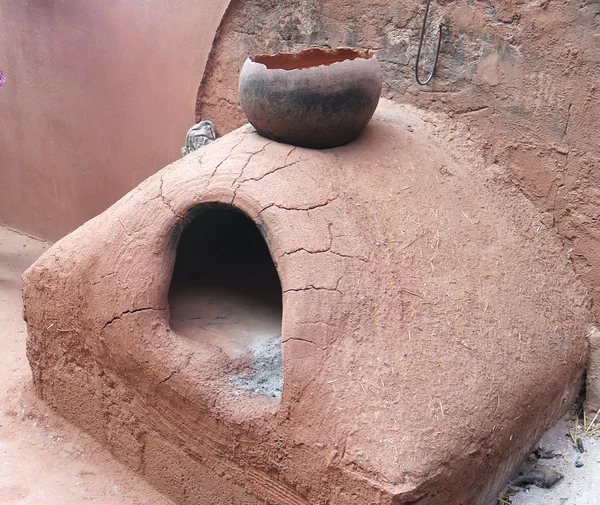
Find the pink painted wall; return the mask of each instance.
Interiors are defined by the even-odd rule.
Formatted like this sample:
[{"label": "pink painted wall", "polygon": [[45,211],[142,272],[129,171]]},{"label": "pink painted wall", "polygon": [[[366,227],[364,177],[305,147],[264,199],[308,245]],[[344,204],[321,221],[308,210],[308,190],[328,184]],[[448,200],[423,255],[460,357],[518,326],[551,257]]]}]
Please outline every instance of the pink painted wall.
[{"label": "pink painted wall", "polygon": [[0,223],[45,239],[56,240],[106,208],[145,178],[179,157],[187,129],[193,124],[196,96],[216,30],[229,0],[1,0],[0,5],[0,68],[8,79],[0,89]]}]

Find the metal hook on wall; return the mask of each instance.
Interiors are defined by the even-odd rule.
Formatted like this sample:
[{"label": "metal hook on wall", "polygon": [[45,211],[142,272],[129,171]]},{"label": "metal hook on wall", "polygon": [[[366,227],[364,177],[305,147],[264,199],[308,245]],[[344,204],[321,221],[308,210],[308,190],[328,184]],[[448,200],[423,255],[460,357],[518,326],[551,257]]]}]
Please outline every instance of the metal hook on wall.
[{"label": "metal hook on wall", "polygon": [[416,59],[415,70],[415,77],[418,84],[423,86],[428,84],[432,79],[434,75],[437,65],[441,46],[442,38],[442,30],[444,25],[440,23],[439,28],[439,33],[438,40],[433,68],[430,74],[425,81],[421,81],[419,77],[419,62],[424,38],[426,31],[426,26],[430,5],[431,0],[427,0],[424,18],[422,26]]}]

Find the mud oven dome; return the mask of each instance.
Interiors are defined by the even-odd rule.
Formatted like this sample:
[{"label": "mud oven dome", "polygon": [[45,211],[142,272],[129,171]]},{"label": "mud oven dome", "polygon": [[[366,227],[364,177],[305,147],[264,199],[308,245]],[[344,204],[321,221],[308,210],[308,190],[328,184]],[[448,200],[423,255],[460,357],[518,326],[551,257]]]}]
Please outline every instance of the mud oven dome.
[{"label": "mud oven dome", "polygon": [[37,392],[62,414],[111,448],[113,454],[178,503],[314,505],[379,504],[489,505],[544,430],[568,409],[580,386],[586,356],[585,333],[591,318],[583,288],[564,257],[554,232],[536,224],[538,217],[532,205],[493,174],[478,172],[451,157],[447,148],[436,144],[428,126],[406,108],[384,101],[359,139],[341,148],[319,151],[293,147],[261,138],[247,125],[156,173],[110,208],[53,246],[24,276],[25,315],[29,331],[28,353]]}]

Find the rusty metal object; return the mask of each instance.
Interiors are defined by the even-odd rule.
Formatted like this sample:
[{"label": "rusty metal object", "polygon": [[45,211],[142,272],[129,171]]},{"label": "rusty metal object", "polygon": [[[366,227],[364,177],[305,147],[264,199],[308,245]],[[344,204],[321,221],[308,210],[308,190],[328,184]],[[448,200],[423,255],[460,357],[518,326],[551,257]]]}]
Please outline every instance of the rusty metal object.
[{"label": "rusty metal object", "polygon": [[430,0],[427,0],[423,22],[420,36],[415,65],[415,78],[417,83],[422,86],[426,85],[433,79],[437,66],[441,45],[444,25],[440,23],[434,63],[430,75],[422,82],[419,77],[419,63],[424,39],[426,31],[426,27],[430,6]]}]

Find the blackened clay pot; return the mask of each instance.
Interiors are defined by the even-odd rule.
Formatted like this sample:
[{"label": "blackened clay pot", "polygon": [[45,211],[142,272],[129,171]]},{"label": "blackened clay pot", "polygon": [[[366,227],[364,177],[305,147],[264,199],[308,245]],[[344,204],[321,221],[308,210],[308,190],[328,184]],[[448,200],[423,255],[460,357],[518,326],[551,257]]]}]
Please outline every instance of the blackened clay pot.
[{"label": "blackened clay pot", "polygon": [[355,50],[350,48],[324,49],[314,48],[295,53],[281,53],[273,55],[260,55],[247,59],[242,68],[239,83],[239,97],[241,105],[249,121],[260,135],[281,142],[304,147],[327,148],[343,145],[357,137],[370,120],[377,106],[382,88],[382,80],[379,62],[372,52]]}]

